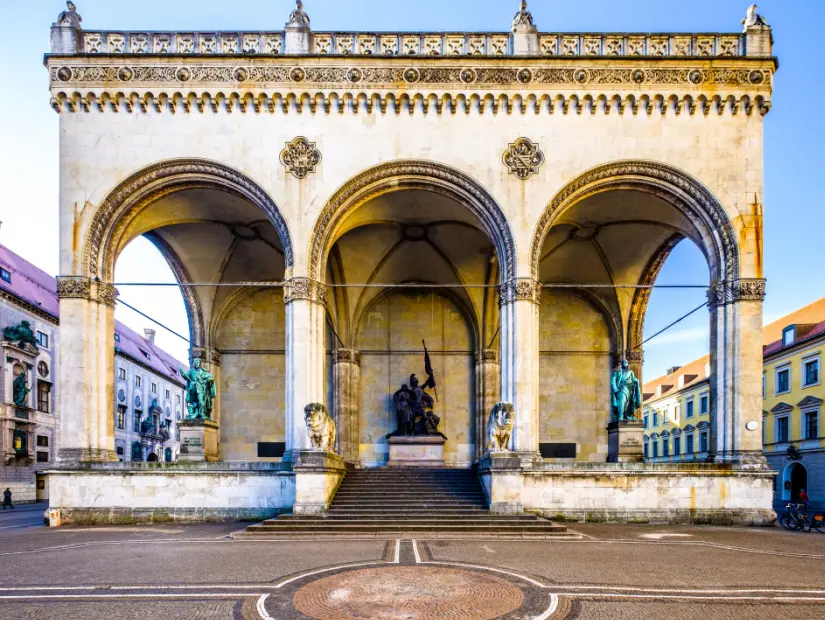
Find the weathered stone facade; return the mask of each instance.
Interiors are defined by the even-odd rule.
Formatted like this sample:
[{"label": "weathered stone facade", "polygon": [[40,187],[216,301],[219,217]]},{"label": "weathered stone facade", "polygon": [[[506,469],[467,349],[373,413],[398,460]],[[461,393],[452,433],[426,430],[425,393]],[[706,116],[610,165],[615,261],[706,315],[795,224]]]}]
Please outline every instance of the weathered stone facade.
[{"label": "weathered stone facade", "polygon": [[117,255],[132,238],[150,232],[185,287],[194,348],[221,353],[206,365],[219,382],[218,414],[222,460],[298,460],[309,445],[302,414],[307,403],[326,403],[344,429],[338,448],[356,465],[375,466],[387,460],[381,435],[393,429],[391,394],[410,372],[422,372],[420,339],[428,339],[439,376],[440,405],[449,464],[466,467],[481,455],[479,433],[492,402],[512,402],[518,419],[509,447],[520,454],[538,455],[544,444],[574,444],[576,461],[601,461],[606,457],[607,381],[613,363],[626,355],[640,371],[639,329],[647,299],[620,285],[651,284],[675,238],[690,238],[704,250],[711,272],[714,387],[713,461],[760,469],[760,444],[743,431],[747,421],[760,421],[758,345],[762,303],[762,122],[770,107],[774,71],[770,28],[758,22],[737,35],[587,35],[542,33],[520,12],[511,31],[498,34],[317,33],[296,13],[281,32],[163,33],[88,32],[66,18],[53,27],[53,49],[46,61],[61,132],[61,272],[88,283],[88,294],[63,297],[68,317],[62,336],[75,345],[64,366],[71,412],[90,430],[65,437],[82,460],[105,457],[111,449],[105,334],[113,313],[96,280],[111,284]]}]

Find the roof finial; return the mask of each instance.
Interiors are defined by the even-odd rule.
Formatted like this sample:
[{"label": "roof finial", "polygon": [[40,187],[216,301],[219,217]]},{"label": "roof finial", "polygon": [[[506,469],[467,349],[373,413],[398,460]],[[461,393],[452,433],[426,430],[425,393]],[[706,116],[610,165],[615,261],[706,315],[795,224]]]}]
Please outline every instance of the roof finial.
[{"label": "roof finial", "polygon": [[306,12],[303,9],[303,4],[302,0],[297,0],[296,5],[296,9],[290,14],[289,19],[286,25],[290,27],[310,27],[310,19]]},{"label": "roof finial", "polygon": [[532,14],[528,10],[528,5],[527,0],[521,0],[520,7],[520,11],[515,16],[513,20],[512,27],[512,32],[530,30],[535,30]]},{"label": "roof finial", "polygon": [[67,25],[79,27],[82,19],[77,12],[77,6],[72,2],[67,0],[67,10],[60,13],[57,20],[57,25]]},{"label": "roof finial", "polygon": [[768,23],[762,16],[757,13],[757,5],[754,4],[749,7],[745,20],[742,21],[746,31],[749,27],[760,26],[769,27]]}]

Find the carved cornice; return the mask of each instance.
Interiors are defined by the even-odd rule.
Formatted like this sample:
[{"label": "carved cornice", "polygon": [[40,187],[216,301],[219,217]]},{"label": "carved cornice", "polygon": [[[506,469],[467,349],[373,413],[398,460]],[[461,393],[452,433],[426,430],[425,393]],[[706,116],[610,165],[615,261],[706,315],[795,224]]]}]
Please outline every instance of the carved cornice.
[{"label": "carved cornice", "polygon": [[336,349],[333,355],[333,363],[349,363],[361,366],[361,355],[359,351],[347,349]]},{"label": "carved cornice", "polygon": [[476,364],[491,363],[499,363],[499,353],[497,350],[487,349],[477,350],[475,353],[475,360]]},{"label": "carved cornice", "polygon": [[191,356],[192,360],[199,359],[208,364],[217,366],[221,366],[221,356],[220,352],[214,349],[210,349],[199,347],[192,347],[191,352]]},{"label": "carved cornice", "polygon": [[115,287],[108,283],[97,281],[81,276],[57,276],[57,293],[59,299],[82,299],[114,307],[118,293]]},{"label": "carved cornice", "polygon": [[708,305],[710,309],[740,301],[763,301],[766,294],[766,281],[763,279],[738,279],[731,282],[720,282],[713,285],[708,289]]},{"label": "carved cornice", "polygon": [[284,297],[285,305],[297,300],[306,300],[317,303],[324,304],[326,300],[326,286],[321,282],[307,278],[297,277],[287,281],[284,288]]},{"label": "carved cornice", "polygon": [[528,278],[512,279],[498,287],[499,299],[500,306],[522,301],[527,301],[536,304],[540,303],[540,299],[542,288],[540,282]]}]

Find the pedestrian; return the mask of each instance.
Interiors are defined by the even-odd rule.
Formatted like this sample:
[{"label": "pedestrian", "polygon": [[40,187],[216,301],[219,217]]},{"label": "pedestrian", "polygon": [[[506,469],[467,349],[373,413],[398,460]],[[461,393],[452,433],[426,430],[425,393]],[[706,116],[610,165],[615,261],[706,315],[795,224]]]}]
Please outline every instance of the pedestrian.
[{"label": "pedestrian", "polygon": [[14,509],[12,502],[12,494],[11,489],[7,487],[3,493],[3,507],[4,511],[8,506],[10,509]]},{"label": "pedestrian", "polygon": [[804,512],[807,512],[809,499],[806,489],[802,488],[800,492],[799,498],[800,502],[803,506]]}]

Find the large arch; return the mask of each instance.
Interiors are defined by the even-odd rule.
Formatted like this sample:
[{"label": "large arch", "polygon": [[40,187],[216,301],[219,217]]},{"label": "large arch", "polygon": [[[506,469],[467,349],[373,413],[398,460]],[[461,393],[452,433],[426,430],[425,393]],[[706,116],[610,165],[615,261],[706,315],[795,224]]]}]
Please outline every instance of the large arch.
[{"label": "large arch", "polygon": [[435,162],[423,160],[401,160],[381,164],[363,171],[342,186],[330,199],[321,212],[312,231],[309,243],[308,277],[320,282],[324,281],[327,258],[340,226],[349,213],[365,202],[388,193],[406,190],[423,190],[445,195],[466,206],[478,219],[495,247],[500,266],[500,282],[505,283],[515,279],[517,272],[515,242],[509,222],[498,204],[486,189],[468,175],[454,168]]},{"label": "large arch", "polygon": [[276,204],[263,188],[245,174],[222,163],[200,158],[181,158],[161,161],[139,170],[120,183],[104,198],[96,209],[87,233],[83,256],[82,275],[99,278],[106,282],[112,281],[118,249],[123,243],[122,236],[129,224],[144,207],[165,196],[179,191],[191,189],[211,189],[226,192],[243,198],[256,206],[264,213],[275,228],[283,246],[287,278],[291,275],[293,263],[293,246],[287,224]]},{"label": "large arch", "polygon": [[545,238],[561,214],[587,197],[614,190],[636,190],[656,196],[678,209],[694,226],[699,236],[698,245],[705,255],[710,267],[711,279],[714,283],[731,282],[739,277],[739,251],[733,224],[721,203],[709,189],[691,175],[673,166],[659,162],[639,160],[621,160],[600,165],[585,172],[562,188],[548,204],[538,222],[532,239],[530,252],[531,272],[534,279],[538,279],[539,263]]}]

